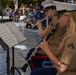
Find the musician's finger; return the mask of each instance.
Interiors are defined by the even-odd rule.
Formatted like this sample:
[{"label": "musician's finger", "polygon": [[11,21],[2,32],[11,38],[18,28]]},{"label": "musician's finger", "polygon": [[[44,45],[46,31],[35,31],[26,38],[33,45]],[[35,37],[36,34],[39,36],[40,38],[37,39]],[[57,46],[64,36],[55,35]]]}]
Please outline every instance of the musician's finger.
[{"label": "musician's finger", "polygon": [[41,41],[44,42],[44,40]]},{"label": "musician's finger", "polygon": [[45,39],[43,39],[43,42],[45,42]]}]

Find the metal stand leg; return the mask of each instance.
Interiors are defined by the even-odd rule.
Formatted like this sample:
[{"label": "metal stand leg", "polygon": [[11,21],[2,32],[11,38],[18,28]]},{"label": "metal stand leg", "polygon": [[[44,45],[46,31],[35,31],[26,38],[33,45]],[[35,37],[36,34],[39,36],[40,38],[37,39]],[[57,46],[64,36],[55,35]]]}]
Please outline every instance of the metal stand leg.
[{"label": "metal stand leg", "polygon": [[15,75],[15,68],[17,72],[21,75],[20,71],[14,66],[14,55],[15,57],[14,52],[14,46],[12,49],[12,64],[11,71],[11,75]]},{"label": "metal stand leg", "polygon": [[7,61],[6,59],[7,65],[7,75],[9,75],[10,65],[10,60],[9,53],[9,49],[7,49],[7,59],[6,57]]}]

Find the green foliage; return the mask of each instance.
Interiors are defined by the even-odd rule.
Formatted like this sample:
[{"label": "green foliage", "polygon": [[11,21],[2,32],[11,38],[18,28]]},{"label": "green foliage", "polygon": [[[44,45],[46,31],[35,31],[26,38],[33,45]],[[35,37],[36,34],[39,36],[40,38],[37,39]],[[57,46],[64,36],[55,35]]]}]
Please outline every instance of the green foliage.
[{"label": "green foliage", "polygon": [[11,0],[0,0],[0,2],[2,6],[2,8],[6,8],[5,7],[10,5]]},{"label": "green foliage", "polygon": [[[13,5],[12,0],[0,0],[0,5],[4,8],[8,6],[11,6],[9,7],[14,8],[14,3]],[[38,2],[38,0],[18,0],[19,8],[22,3],[29,5],[30,3],[34,4]],[[40,1],[42,2],[43,0]]]}]

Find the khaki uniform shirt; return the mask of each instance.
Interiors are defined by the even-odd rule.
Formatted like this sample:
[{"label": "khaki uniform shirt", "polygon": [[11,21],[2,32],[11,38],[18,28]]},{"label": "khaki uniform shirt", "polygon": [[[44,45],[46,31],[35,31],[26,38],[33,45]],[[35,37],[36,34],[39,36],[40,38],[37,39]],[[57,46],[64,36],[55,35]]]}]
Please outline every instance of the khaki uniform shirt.
[{"label": "khaki uniform shirt", "polygon": [[68,66],[68,69],[64,72],[62,73],[58,72],[57,75],[76,75],[76,31],[72,33],[71,33],[68,35],[66,34],[60,45],[58,49],[59,53],[58,51],[58,55],[60,62],[61,62]]},{"label": "khaki uniform shirt", "polygon": [[[62,39],[65,32],[65,28],[62,28],[58,26],[54,34],[50,37],[48,41],[50,49],[54,51],[55,49],[56,51]],[[50,25],[49,26],[46,31],[48,34],[54,26]]]}]

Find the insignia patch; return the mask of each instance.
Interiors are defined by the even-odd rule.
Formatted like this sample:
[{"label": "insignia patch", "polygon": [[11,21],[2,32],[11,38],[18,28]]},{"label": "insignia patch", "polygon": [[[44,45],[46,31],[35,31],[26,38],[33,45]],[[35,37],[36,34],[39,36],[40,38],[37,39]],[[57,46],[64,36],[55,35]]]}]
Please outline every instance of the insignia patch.
[{"label": "insignia patch", "polygon": [[67,47],[71,49],[74,49],[74,47],[73,43],[70,43],[70,45],[69,43]]}]

